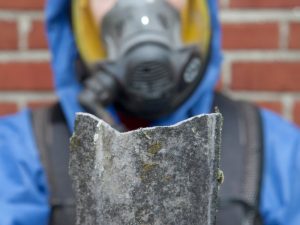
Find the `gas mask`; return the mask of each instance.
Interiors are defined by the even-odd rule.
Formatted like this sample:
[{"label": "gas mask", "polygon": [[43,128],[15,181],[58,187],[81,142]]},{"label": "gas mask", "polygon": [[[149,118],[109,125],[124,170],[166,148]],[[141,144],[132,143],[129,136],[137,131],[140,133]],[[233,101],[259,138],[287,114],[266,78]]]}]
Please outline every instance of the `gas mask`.
[{"label": "gas mask", "polygon": [[205,68],[206,62],[206,58],[202,56],[199,46],[195,44],[184,44],[182,38],[181,32],[182,32],[180,13],[168,2],[164,0],[118,0],[113,7],[104,17],[100,27],[101,33],[98,37],[104,44],[106,50],[107,58],[93,63],[90,67],[90,75],[84,83],[84,88],[79,97],[81,104],[93,111],[98,111],[98,116],[102,116],[99,112],[104,110],[96,110],[97,106],[105,106],[114,103],[119,109],[136,116],[148,119],[156,119],[173,111],[185,101],[192,93],[198,85],[202,78]]}]

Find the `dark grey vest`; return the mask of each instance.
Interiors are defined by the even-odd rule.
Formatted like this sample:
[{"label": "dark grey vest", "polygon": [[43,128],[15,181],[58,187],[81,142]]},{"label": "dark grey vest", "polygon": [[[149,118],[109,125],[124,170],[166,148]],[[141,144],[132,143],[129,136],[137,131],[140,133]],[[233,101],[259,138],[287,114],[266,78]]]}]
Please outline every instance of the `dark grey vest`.
[{"label": "dark grey vest", "polygon": [[[262,134],[260,114],[257,108],[250,104],[242,102],[233,101],[220,94],[216,94],[214,104],[224,116],[224,123],[222,141],[221,167],[225,175],[225,180],[220,190],[220,210],[217,216],[217,225],[252,225],[261,224],[258,210],[260,189],[262,162]],[[75,213],[74,198],[68,173],[68,149],[70,133],[68,129],[62,112],[59,104],[49,108],[36,110],[32,112],[32,120],[37,143],[40,153],[42,162],[46,172],[48,180],[50,192],[51,216],[49,225],[75,225]]]},{"label": "dark grey vest", "polygon": [[224,182],[220,189],[220,205],[219,212],[217,216],[217,225],[254,225],[262,224],[259,214],[258,208],[259,206],[263,156],[263,140],[261,116],[258,108],[251,104],[239,101],[234,101],[220,94],[215,94],[214,106],[218,108],[224,117],[224,121],[222,135],[221,166],[225,176]]}]

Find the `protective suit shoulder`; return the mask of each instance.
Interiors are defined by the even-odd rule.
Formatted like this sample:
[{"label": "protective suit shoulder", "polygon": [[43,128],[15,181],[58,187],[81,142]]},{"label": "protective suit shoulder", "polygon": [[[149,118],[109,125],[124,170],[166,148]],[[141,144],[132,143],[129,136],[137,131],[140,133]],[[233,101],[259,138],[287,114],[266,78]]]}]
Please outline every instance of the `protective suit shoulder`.
[{"label": "protective suit shoulder", "polygon": [[264,164],[262,186],[260,210],[263,216],[265,224],[292,225],[300,224],[300,209],[299,205],[300,199],[300,181],[299,177],[300,171],[300,132],[298,128],[275,114],[263,109],[261,113],[263,121],[264,145]]},{"label": "protective suit shoulder", "polygon": [[0,225],[46,225],[48,221],[49,208],[48,205],[48,193],[46,180],[39,158],[32,132],[30,112],[26,110],[11,116],[3,117],[0,120],[0,206],[1,212],[0,221]]}]

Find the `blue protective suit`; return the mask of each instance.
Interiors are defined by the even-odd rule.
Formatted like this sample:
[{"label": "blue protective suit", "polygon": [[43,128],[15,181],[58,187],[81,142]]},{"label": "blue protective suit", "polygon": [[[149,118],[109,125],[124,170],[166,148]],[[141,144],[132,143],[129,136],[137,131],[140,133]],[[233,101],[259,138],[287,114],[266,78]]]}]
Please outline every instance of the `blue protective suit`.
[{"label": "blue protective suit", "polygon": [[[0,119],[0,225],[47,225],[50,211],[48,203],[49,192],[44,170],[41,164],[33,134],[30,118],[30,113],[27,109],[15,115]],[[264,145],[264,159],[263,178],[260,207],[264,222],[268,225],[300,225],[300,137],[298,129],[269,111],[261,110],[263,121]],[[76,97],[80,89],[80,84],[76,81],[73,63],[78,54],[71,29],[68,12],[72,0],[48,0],[46,11],[46,21],[49,45],[52,55],[52,65],[55,78],[55,86],[65,114],[69,128],[73,129],[75,113],[83,110],[78,103]],[[211,60],[209,64],[203,81],[193,95],[173,114],[154,122],[154,125],[170,125],[187,118],[187,112],[194,114],[206,113],[210,111],[213,98],[213,89],[219,77],[221,58],[220,26],[217,16],[217,0],[209,0],[210,11],[212,20],[213,34]],[[109,108],[110,112],[116,117],[113,108]]]}]

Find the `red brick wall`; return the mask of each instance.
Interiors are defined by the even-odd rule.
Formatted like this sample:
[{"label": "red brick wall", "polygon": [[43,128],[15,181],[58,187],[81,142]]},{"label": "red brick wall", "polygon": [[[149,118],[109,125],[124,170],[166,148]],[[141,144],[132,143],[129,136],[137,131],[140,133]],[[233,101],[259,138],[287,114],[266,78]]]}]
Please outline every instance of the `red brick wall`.
[{"label": "red brick wall", "polygon": [[[220,15],[223,26],[223,33],[224,61],[220,89],[233,97],[252,101],[281,114],[286,118],[300,124],[300,0],[219,0],[222,11]],[[25,106],[36,107],[44,102],[48,103],[55,99],[49,63],[50,57],[44,35],[43,18],[42,8],[44,4],[44,0],[0,0],[0,115],[14,112]]]},{"label": "red brick wall", "polygon": [[233,97],[252,101],[281,114],[286,118],[300,124],[300,0],[219,0],[222,9],[221,13],[221,17],[223,28],[223,38],[224,60],[222,75],[222,82],[221,89]]},{"label": "red brick wall", "polygon": [[15,112],[26,106],[35,107],[45,103],[53,102],[55,99],[53,92],[51,69],[49,64],[50,56],[47,50],[47,46],[44,33],[43,20],[44,16],[43,14],[44,0],[0,0],[0,90],[0,115],[3,115]]}]

